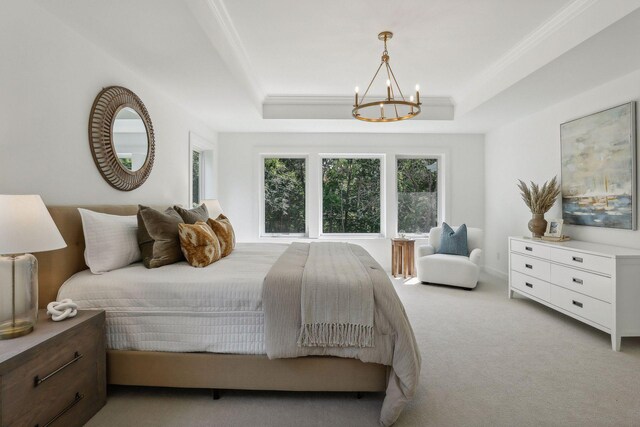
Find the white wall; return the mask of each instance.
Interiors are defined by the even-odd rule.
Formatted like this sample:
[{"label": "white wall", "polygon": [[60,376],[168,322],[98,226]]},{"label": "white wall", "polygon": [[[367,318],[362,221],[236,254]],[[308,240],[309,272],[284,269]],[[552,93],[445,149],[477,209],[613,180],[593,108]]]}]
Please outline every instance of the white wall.
[{"label": "white wall", "polygon": [[[144,79],[68,28],[54,17],[27,0],[0,2],[0,120],[0,194],[41,194],[46,204],[137,204],[188,203],[189,176],[189,130],[208,139],[215,141],[215,132],[192,117],[155,88],[149,86]],[[114,189],[103,179],[95,165],[89,148],[87,128],[91,106],[102,87],[119,84],[133,90],[144,102],[152,118],[156,140],[156,157],[151,175],[143,186],[131,192],[122,192]]]},{"label": "white wall", "polygon": [[[320,186],[317,180],[320,164],[319,153],[364,153],[385,155],[385,182],[387,198],[384,202],[386,214],[385,238],[365,238],[354,241],[365,247],[386,268],[390,268],[390,242],[387,238],[396,236],[397,218],[395,204],[396,196],[394,166],[396,155],[422,154],[439,155],[444,157],[445,201],[444,221],[457,225],[464,222],[473,227],[484,227],[484,139],[482,135],[406,134],[276,133],[221,133],[218,138],[220,160],[218,177],[219,198],[223,209],[232,221],[239,241],[259,241],[260,219],[260,155],[264,153],[309,154],[309,188],[308,199],[312,202],[308,218],[310,236],[317,236],[319,231],[319,211],[317,207],[320,194]],[[284,241],[272,237],[270,241]]]},{"label": "white wall", "polygon": [[[530,235],[526,225],[531,215],[519,196],[516,186],[516,178],[527,181],[542,182],[556,175],[560,178],[560,123],[640,98],[640,70],[631,74],[598,87],[530,116],[496,129],[487,134],[485,143],[486,223],[485,266],[494,272],[506,274],[508,266],[507,235],[521,236]],[[575,239],[629,247],[640,248],[640,231],[619,230],[580,226],[567,226],[563,232]],[[561,218],[560,201],[546,214],[546,218]]]}]

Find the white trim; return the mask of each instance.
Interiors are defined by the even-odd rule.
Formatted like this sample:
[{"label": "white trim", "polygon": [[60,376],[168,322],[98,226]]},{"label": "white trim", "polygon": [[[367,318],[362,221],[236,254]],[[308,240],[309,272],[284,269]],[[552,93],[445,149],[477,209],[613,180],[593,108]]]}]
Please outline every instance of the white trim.
[{"label": "white trim", "polygon": [[[354,101],[354,96],[334,95],[266,95],[263,105],[352,105]],[[455,106],[454,102],[451,97],[421,96],[421,104],[433,106]]]},{"label": "white trim", "polygon": [[[351,153],[335,152],[333,153],[318,153],[320,178],[318,180],[319,189],[318,218],[318,238],[362,238],[366,237],[377,238],[386,238],[386,189],[386,153]],[[323,191],[322,187],[323,181],[323,176],[322,163],[323,159],[380,159],[380,231],[377,233],[327,233],[323,232]]]},{"label": "white trim", "polygon": [[[259,164],[257,169],[260,173],[259,182],[259,238],[305,238],[309,236],[309,218],[310,206],[308,194],[309,192],[309,153],[260,153],[259,158]],[[267,233],[265,230],[265,205],[266,201],[264,192],[265,188],[264,178],[265,174],[264,165],[264,160],[270,158],[282,158],[305,159],[305,233]]]},{"label": "white trim", "polygon": [[486,273],[496,276],[503,280],[508,281],[508,274],[496,268],[484,265],[483,269],[484,269]]},{"label": "white trim", "polygon": [[562,8],[536,29],[525,37],[510,49],[483,72],[479,76],[474,82],[479,85],[493,78],[520,59],[527,53],[532,50],[542,42],[597,2],[599,0],[575,0]]},{"label": "white trim", "polygon": [[200,162],[201,162],[200,179],[200,196],[201,200],[215,198],[215,179],[217,155],[215,143],[191,131],[189,133],[188,156],[188,188],[187,205],[190,209],[193,203],[192,195],[193,193],[193,181],[192,177],[193,163],[192,151],[197,151],[201,153]]},{"label": "white trim", "polygon": [[265,96],[265,92],[258,76],[253,66],[237,30],[223,0],[186,0],[192,13],[214,47],[218,52],[220,57],[228,67],[232,74],[240,77],[244,82],[256,108],[261,108],[261,104]]},{"label": "white trim", "polygon": [[[437,160],[437,217],[436,226],[440,225],[445,219],[445,214],[444,197],[446,185],[446,181],[444,172],[445,156],[443,153],[439,154],[401,154],[399,153],[394,156],[394,169],[393,184],[395,191],[394,203],[396,215],[397,220],[398,215],[398,190],[397,175],[398,171],[397,164],[398,160],[407,159],[433,159]],[[428,238],[429,232],[423,234],[415,233],[405,233],[405,235],[414,238]],[[396,220],[395,229],[396,236],[399,234],[398,225],[398,221]]]}]

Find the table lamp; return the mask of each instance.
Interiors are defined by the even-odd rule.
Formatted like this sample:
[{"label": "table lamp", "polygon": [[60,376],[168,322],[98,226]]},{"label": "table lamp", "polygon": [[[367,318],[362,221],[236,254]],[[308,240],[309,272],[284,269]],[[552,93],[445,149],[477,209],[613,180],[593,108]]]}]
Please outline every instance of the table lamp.
[{"label": "table lamp", "polygon": [[39,195],[0,195],[0,339],[8,339],[18,337],[32,332],[37,321],[38,309],[38,276],[37,259],[29,252],[39,252],[64,248],[66,244]]},{"label": "table lamp", "polygon": [[223,213],[221,206],[218,200],[216,199],[209,199],[207,200],[203,200],[202,203],[205,204],[209,213],[209,217],[214,219],[218,217],[219,215]]}]

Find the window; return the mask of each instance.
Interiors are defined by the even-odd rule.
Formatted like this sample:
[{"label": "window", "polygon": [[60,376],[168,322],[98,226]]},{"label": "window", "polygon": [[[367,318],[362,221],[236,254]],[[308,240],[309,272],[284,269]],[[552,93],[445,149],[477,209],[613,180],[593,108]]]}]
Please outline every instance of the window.
[{"label": "window", "polygon": [[192,206],[196,206],[200,204],[202,192],[202,185],[201,185],[203,173],[203,157],[201,152],[196,150],[192,150]]},{"label": "window", "polygon": [[347,233],[352,234],[381,232],[381,158],[323,158],[322,163],[322,233]]},{"label": "window", "polygon": [[398,158],[397,163],[398,226],[398,233],[417,234],[425,234],[438,224],[438,158]]},{"label": "window", "polygon": [[305,234],[306,230],[306,179],[305,175],[306,165],[306,158],[264,158],[264,234]]}]

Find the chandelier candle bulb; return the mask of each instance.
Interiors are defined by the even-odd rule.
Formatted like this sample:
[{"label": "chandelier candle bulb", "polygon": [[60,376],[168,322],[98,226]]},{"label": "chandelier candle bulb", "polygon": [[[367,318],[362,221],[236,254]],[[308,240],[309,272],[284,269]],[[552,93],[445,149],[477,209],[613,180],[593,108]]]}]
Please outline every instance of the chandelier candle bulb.
[{"label": "chandelier candle bulb", "polygon": [[[413,103],[414,101],[414,96],[410,96],[410,102]],[[414,113],[413,104],[410,109],[411,114],[413,114]]]},{"label": "chandelier candle bulb", "polygon": [[391,83],[389,79],[388,78],[386,82],[387,88],[387,98],[390,102],[391,98]]},{"label": "chandelier candle bulb", "polygon": [[384,106],[381,102],[380,106],[380,110],[381,118],[384,118]]},{"label": "chandelier candle bulb", "polygon": [[415,86],[416,92],[416,102],[419,106],[420,104],[420,96],[419,92],[420,88],[419,84],[416,84],[416,88]]},{"label": "chandelier candle bulb", "polygon": [[355,107],[359,106],[358,105],[358,98],[359,88],[357,85],[355,88]]}]

